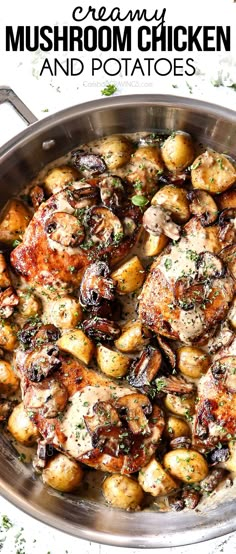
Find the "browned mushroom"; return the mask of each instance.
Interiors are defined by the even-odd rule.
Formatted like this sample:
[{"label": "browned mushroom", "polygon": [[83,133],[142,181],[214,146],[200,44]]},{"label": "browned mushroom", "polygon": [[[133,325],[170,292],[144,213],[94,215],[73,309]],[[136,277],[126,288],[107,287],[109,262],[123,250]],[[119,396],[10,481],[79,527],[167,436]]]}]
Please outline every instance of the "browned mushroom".
[{"label": "browned mushroom", "polygon": [[46,221],[46,231],[50,239],[66,247],[73,247],[77,246],[84,240],[85,234],[83,225],[79,221],[76,217],[70,214],[63,212],[56,212]]},{"label": "browned mushroom", "polygon": [[196,435],[200,440],[204,440],[208,437],[209,433],[209,424],[215,420],[214,416],[212,412],[213,412],[214,401],[207,399],[202,404],[200,409],[197,414],[196,419],[195,427],[196,431]]},{"label": "browned mushroom", "polygon": [[102,173],[106,171],[106,165],[104,161],[99,155],[85,152],[81,151],[75,151],[72,155],[72,162],[74,166],[82,172],[86,171],[90,173],[92,175],[96,175]]},{"label": "browned mushroom", "polygon": [[92,186],[88,184],[82,183],[80,187],[67,188],[64,192],[68,202],[73,208],[77,210],[93,206],[97,204],[99,197],[99,190],[96,186]]},{"label": "browned mushroom", "polygon": [[16,293],[12,287],[8,287],[8,288],[1,292],[0,293],[0,316],[5,319],[10,317],[14,311],[14,307],[18,305],[19,301],[18,297]]},{"label": "browned mushroom", "polygon": [[82,279],[80,289],[80,301],[82,306],[86,307],[95,306],[99,306],[100,302],[104,299],[110,301],[114,301],[115,285],[115,281],[110,277],[110,270],[108,266],[105,262],[101,261],[97,261],[89,266],[86,270]]},{"label": "browned mushroom", "polygon": [[142,351],[142,352],[139,358],[134,361],[131,366],[130,372],[127,379],[131,385],[145,392],[149,392],[150,384],[155,377],[159,370],[161,366],[162,360],[161,352],[157,349],[149,345]]},{"label": "browned mushroom", "polygon": [[152,405],[150,401],[147,396],[137,393],[126,395],[118,399],[115,403],[115,405],[118,410],[121,418],[125,411],[125,418],[128,424],[128,426],[131,432],[136,435],[137,434],[149,435],[150,431],[148,423],[148,420],[145,415],[151,414],[152,410]]},{"label": "browned mushroom", "polygon": [[58,347],[54,344],[48,343],[40,348],[36,349],[28,354],[25,361],[25,365],[24,369],[27,376],[30,381],[38,383],[44,379],[50,374],[61,366],[61,362],[59,358],[59,351]]},{"label": "browned mushroom", "polygon": [[121,331],[118,325],[113,321],[103,318],[97,316],[90,319],[84,320],[82,325],[85,332],[89,337],[101,341],[109,341],[117,339],[121,335]]},{"label": "browned mushroom", "polygon": [[218,214],[218,209],[216,204],[214,200],[211,195],[207,192],[203,190],[199,189],[194,189],[188,193],[188,198],[190,201],[189,207],[191,214],[200,218],[201,223],[203,227],[210,225],[216,221]]},{"label": "browned mushroom", "polygon": [[225,245],[234,243],[236,238],[236,229],[235,225],[236,213],[236,208],[231,208],[227,209],[224,209],[221,213],[219,217],[220,237],[221,241],[224,242]]},{"label": "browned mushroom", "polygon": [[227,388],[230,393],[236,393],[236,356],[225,356],[214,362],[213,363],[210,369],[216,383],[221,382]]},{"label": "browned mushroom", "polygon": [[50,343],[56,341],[60,338],[61,334],[60,330],[54,325],[52,324],[44,324],[46,325],[41,325],[32,338],[31,342],[31,346],[36,346],[36,347],[46,343]]},{"label": "browned mushroom", "polygon": [[159,206],[150,206],[145,212],[143,216],[143,225],[147,232],[154,236],[158,236],[164,233],[168,238],[175,240],[179,240],[180,236],[181,227],[175,223],[173,221],[171,217],[171,213],[163,208]]},{"label": "browned mushroom", "polygon": [[170,448],[176,450],[174,449],[183,448],[189,449],[191,446],[191,440],[189,437],[185,436],[180,436],[182,437],[176,437],[176,438],[171,440],[170,443]]},{"label": "browned mushroom", "polygon": [[192,383],[187,383],[182,377],[178,377],[172,376],[168,377],[162,376],[164,377],[157,378],[155,382],[156,384],[157,393],[169,393],[177,395],[183,395],[192,394],[195,389],[195,385]]},{"label": "browned mushroom", "polygon": [[24,406],[26,409],[38,412],[39,411],[43,416],[48,418],[52,418],[56,417],[58,413],[62,412],[65,408],[67,403],[68,397],[67,390],[63,383],[55,379],[51,378],[50,380],[48,379],[41,383],[31,384],[27,389],[24,396]]},{"label": "browned mushroom", "polygon": [[213,466],[219,463],[223,463],[227,461],[229,459],[230,455],[229,447],[226,445],[221,445],[221,446],[210,451],[208,455],[208,464],[211,466]]},{"label": "browned mushroom", "polygon": [[9,287],[12,285],[10,276],[5,258],[3,254],[1,252],[0,255],[0,288],[4,289]]},{"label": "browned mushroom", "polygon": [[6,399],[1,399],[0,402],[0,422],[3,422],[7,420],[16,403],[17,402],[12,401],[4,400]]},{"label": "browned mushroom", "polygon": [[199,502],[201,497],[200,491],[197,490],[192,488],[187,488],[186,486],[181,492],[176,495],[170,497],[169,500],[169,504],[170,508],[176,511],[181,511],[185,508],[191,509],[195,509]]},{"label": "browned mushroom", "polygon": [[122,207],[122,203],[124,198],[124,188],[122,180],[120,177],[114,175],[110,175],[104,177],[99,183],[100,192],[102,203],[109,208],[113,210],[117,209]]},{"label": "browned mushroom", "polygon": [[220,257],[227,266],[233,278],[236,279],[236,244],[232,244],[222,249],[219,255]]},{"label": "browned mushroom", "polygon": [[30,192],[30,198],[34,209],[37,210],[41,204],[45,201],[45,195],[43,187],[37,185],[33,187]]},{"label": "browned mushroom", "polygon": [[94,207],[90,209],[86,217],[86,223],[90,230],[90,236],[92,241],[96,244],[96,243],[108,245],[114,242],[118,243],[122,240],[124,232],[123,230],[123,226],[119,219],[112,211],[107,208],[99,206],[101,207]]},{"label": "browned mushroom", "polygon": [[210,252],[206,251],[199,254],[196,262],[197,274],[197,279],[200,281],[205,281],[205,280],[218,278],[223,276],[225,272],[225,267],[221,259],[217,256]]},{"label": "browned mushroom", "polygon": [[180,308],[186,311],[190,310],[194,308],[196,304],[201,304],[204,302],[205,294],[205,288],[203,283],[194,282],[192,278],[187,277],[183,277],[176,280],[174,287],[174,293],[175,301],[179,304]]},{"label": "browned mushroom", "polygon": [[223,322],[219,327],[214,335],[208,342],[208,350],[210,354],[214,354],[215,353],[221,348],[230,345],[233,340],[235,336],[235,335],[234,331],[230,328],[227,322]]},{"label": "browned mushroom", "polygon": [[46,440],[39,440],[38,442],[36,455],[35,456],[33,460],[33,466],[34,470],[40,472],[45,468],[49,458],[50,458],[55,455],[57,451],[55,449],[52,444],[47,443]]},{"label": "browned mushroom", "polygon": [[174,370],[176,366],[176,354],[168,342],[167,339],[159,335],[158,337],[157,335],[157,340],[161,349],[164,353],[164,354],[168,361],[172,369]]},{"label": "browned mushroom", "polygon": [[215,468],[202,482],[201,480],[200,486],[202,491],[209,493],[213,492],[217,487],[225,478],[228,474],[228,473],[225,469],[221,468]]}]

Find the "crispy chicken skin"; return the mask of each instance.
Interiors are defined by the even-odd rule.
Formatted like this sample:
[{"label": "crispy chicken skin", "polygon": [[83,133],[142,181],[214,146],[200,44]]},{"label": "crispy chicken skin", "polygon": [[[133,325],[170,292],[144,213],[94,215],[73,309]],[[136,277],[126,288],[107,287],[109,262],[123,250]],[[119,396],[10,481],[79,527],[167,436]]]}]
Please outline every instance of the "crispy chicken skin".
[{"label": "crispy chicken skin", "polygon": [[[227,312],[234,293],[234,281],[226,268],[218,276],[217,271],[213,279],[204,286],[204,275],[196,281],[197,263],[198,257],[201,253],[206,252],[217,254],[224,246],[220,239],[218,226],[203,227],[198,218],[193,218],[184,226],[184,232],[179,242],[169,245],[152,265],[149,273],[140,295],[139,316],[143,322],[155,332],[166,336],[172,339],[179,339],[188,345],[206,338],[218,322],[224,318]],[[193,304],[189,306],[176,302],[176,283],[183,279],[189,283],[189,291],[192,285],[197,284],[199,288],[193,289]],[[187,294],[183,294],[183,300]]]}]

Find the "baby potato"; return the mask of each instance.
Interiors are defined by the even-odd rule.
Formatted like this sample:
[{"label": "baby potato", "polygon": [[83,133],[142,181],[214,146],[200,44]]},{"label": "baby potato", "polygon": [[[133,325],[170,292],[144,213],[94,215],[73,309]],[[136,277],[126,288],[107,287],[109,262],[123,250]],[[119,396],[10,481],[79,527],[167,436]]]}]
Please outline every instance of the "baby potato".
[{"label": "baby potato", "polygon": [[146,256],[155,256],[161,253],[162,251],[168,243],[169,241],[168,237],[162,233],[158,236],[156,236],[146,233],[146,235],[143,247],[145,257]]},{"label": "baby potato", "polygon": [[131,293],[135,291],[141,287],[144,281],[145,277],[145,271],[138,257],[134,255],[132,258],[123,264],[117,269],[112,272],[111,277],[117,284],[117,293],[121,295]]},{"label": "baby potato", "polygon": [[137,481],[132,478],[125,475],[113,474],[105,479],[102,485],[102,490],[105,498],[108,503],[117,508],[128,510],[134,510],[139,508],[143,500],[144,495],[141,487]]},{"label": "baby potato", "polygon": [[161,152],[158,146],[152,146],[148,145],[146,146],[142,146],[138,148],[135,152],[132,157],[132,163],[136,163],[137,162],[143,166],[145,166],[145,163],[149,163],[155,166],[156,171],[159,172],[158,171],[162,172],[164,167],[163,161],[162,159]]},{"label": "baby potato", "polygon": [[177,415],[188,417],[193,415],[195,411],[195,400],[193,396],[177,396],[173,394],[169,393],[165,397],[164,401],[165,407],[171,412]]},{"label": "baby potato", "polygon": [[191,136],[187,132],[178,131],[173,133],[166,139],[162,147],[162,157],[166,166],[169,171],[176,172],[181,171],[188,167],[192,163],[194,156],[194,149]]},{"label": "baby potato", "polygon": [[114,170],[120,168],[130,160],[131,153],[133,152],[134,148],[132,144],[125,136],[117,135],[111,135],[113,136],[106,137],[102,140],[100,148],[100,152],[104,159],[107,167],[110,170]]},{"label": "baby potato", "polygon": [[19,200],[13,199],[8,201],[3,210],[1,214],[0,223],[0,241],[12,245],[13,242],[22,238],[22,236],[29,223],[31,216],[30,212],[25,204]]},{"label": "baby potato", "polygon": [[57,167],[50,169],[46,176],[44,180],[44,188],[48,194],[54,194],[65,188],[68,184],[78,179],[79,175],[78,171],[73,167],[66,165],[62,165],[64,166]]},{"label": "baby potato", "polygon": [[182,436],[190,436],[190,428],[186,421],[177,417],[173,416],[169,416],[166,423],[165,435],[171,440]]},{"label": "baby potato", "polygon": [[8,287],[12,286],[12,284],[6,261],[3,254],[0,254],[0,288],[2,288],[4,289]]},{"label": "baby potato", "polygon": [[48,317],[51,322],[58,327],[62,329],[68,329],[73,328],[82,320],[83,314],[81,306],[78,300],[69,296],[64,296],[50,303],[48,313]]},{"label": "baby potato", "polygon": [[195,159],[191,169],[191,176],[193,188],[203,189],[211,193],[218,194],[227,190],[236,180],[236,171],[234,165],[222,154],[210,150],[206,150],[203,154],[201,154]]},{"label": "baby potato", "polygon": [[232,190],[228,190],[219,196],[217,199],[218,206],[219,206],[221,210],[226,209],[232,208],[236,208],[236,190],[235,188]]},{"label": "baby potato", "polygon": [[17,441],[26,446],[32,446],[36,441],[39,437],[39,433],[37,428],[35,424],[31,420],[27,412],[24,408],[23,402],[15,407],[12,412],[8,420],[8,429],[16,441]]},{"label": "baby potato", "polygon": [[1,347],[5,350],[10,351],[14,350],[17,344],[17,328],[9,323],[4,322],[3,320],[0,324],[0,347]]},{"label": "baby potato", "polygon": [[74,330],[66,333],[58,339],[57,344],[60,349],[74,356],[87,365],[90,362],[94,353],[94,345],[92,341],[87,337],[83,331],[79,329]]},{"label": "baby potato", "polygon": [[204,351],[197,347],[191,346],[182,346],[177,351],[177,366],[181,373],[186,376],[191,378],[196,379],[200,378],[208,369],[210,365],[210,357]]},{"label": "baby potato", "polygon": [[230,455],[229,459],[225,462],[221,464],[223,467],[230,471],[235,472],[236,472],[236,442],[232,440],[233,441],[229,441],[228,445],[229,447]]},{"label": "baby potato", "polygon": [[126,356],[107,347],[103,345],[99,345],[97,348],[97,354],[96,356],[98,365],[101,371],[107,375],[114,378],[120,378],[126,375],[130,363],[130,359]]},{"label": "baby potato", "polygon": [[188,221],[190,217],[189,203],[187,197],[187,192],[184,188],[178,187],[171,185],[166,185],[157,192],[152,199],[151,204],[161,206],[165,209],[171,212],[173,220],[178,223],[184,223]]},{"label": "baby potato", "polygon": [[231,304],[230,309],[228,313],[227,318],[230,323],[230,324],[235,331],[236,329],[236,297],[235,295]]},{"label": "baby potato", "polygon": [[0,360],[0,394],[6,395],[10,395],[16,391],[19,387],[19,380],[17,376],[13,370],[12,367],[9,362],[2,360]]},{"label": "baby potato", "polygon": [[189,484],[201,481],[208,475],[208,466],[206,461],[202,454],[196,451],[190,449],[182,448],[178,448],[180,449],[173,450],[167,453],[164,457],[163,463],[165,468],[176,478]]},{"label": "baby potato", "polygon": [[176,489],[179,488],[178,484],[171,477],[157,460],[153,458],[148,464],[139,471],[138,479],[139,483],[144,491],[150,494],[155,497],[169,494]]},{"label": "baby potato", "polygon": [[122,329],[122,332],[119,338],[114,343],[117,349],[123,352],[130,352],[142,349],[145,344],[147,344],[148,338],[144,335],[142,323],[139,319],[135,321],[130,321],[125,324]]},{"label": "baby potato", "polygon": [[18,309],[21,315],[24,317],[28,318],[33,317],[40,313],[41,313],[42,308],[41,301],[38,297],[26,289],[27,290],[19,290],[18,288],[17,293],[19,300]]},{"label": "baby potato", "polygon": [[77,462],[73,461],[63,454],[60,453],[54,457],[48,462],[46,467],[42,473],[42,477],[43,483],[53,488],[62,492],[72,492],[76,490],[80,485],[82,481],[83,477],[83,471],[81,467]]}]

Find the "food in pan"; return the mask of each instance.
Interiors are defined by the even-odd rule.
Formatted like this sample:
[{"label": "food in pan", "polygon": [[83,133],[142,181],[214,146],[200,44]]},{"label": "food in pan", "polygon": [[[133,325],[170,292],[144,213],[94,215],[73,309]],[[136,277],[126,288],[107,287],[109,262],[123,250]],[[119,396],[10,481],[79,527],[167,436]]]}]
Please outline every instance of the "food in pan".
[{"label": "food in pan", "polygon": [[[0,258],[0,349],[0,419],[15,441],[15,445],[26,450],[34,445],[33,468],[45,484],[59,491],[80,493],[93,468],[102,476],[101,487],[105,500],[114,507],[132,510],[165,505],[165,509],[195,508],[204,496],[229,483],[235,469],[236,408],[235,265],[235,162],[228,156],[196,145],[188,133],[177,131],[168,135],[141,133],[111,136],[83,145],[40,172],[19,197],[10,201],[3,210],[0,226],[1,253]],[[19,382],[22,398],[18,396]]]}]

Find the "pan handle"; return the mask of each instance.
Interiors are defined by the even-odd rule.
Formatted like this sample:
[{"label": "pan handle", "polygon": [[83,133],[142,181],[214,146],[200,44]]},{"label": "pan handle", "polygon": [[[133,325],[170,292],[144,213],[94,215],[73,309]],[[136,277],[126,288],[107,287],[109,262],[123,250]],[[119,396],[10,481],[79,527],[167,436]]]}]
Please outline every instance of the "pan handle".
[{"label": "pan handle", "polygon": [[10,87],[2,86],[0,86],[0,104],[4,103],[5,102],[9,102],[14,108],[24,121],[28,124],[34,123],[38,120],[35,116],[22,101],[15,93]]}]

